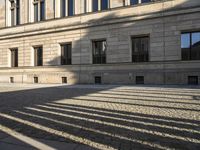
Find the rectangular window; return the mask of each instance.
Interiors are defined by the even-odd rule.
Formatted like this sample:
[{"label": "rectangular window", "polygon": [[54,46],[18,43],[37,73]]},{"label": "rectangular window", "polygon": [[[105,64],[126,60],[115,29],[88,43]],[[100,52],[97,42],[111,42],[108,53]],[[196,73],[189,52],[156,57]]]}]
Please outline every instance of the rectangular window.
[{"label": "rectangular window", "polygon": [[144,76],[136,76],[136,84],[144,84]]},{"label": "rectangular window", "polygon": [[35,3],[34,6],[34,22],[38,22],[39,21],[38,18],[38,3]]},{"label": "rectangular window", "polygon": [[38,83],[38,77],[34,77],[33,80],[34,78],[34,83]]},{"label": "rectangular window", "polygon": [[18,67],[18,49],[12,49],[10,50],[11,52],[11,67]]},{"label": "rectangular window", "polygon": [[42,66],[43,64],[43,48],[41,47],[34,47],[34,66]]},{"label": "rectangular window", "polygon": [[13,26],[17,25],[21,22],[19,20],[20,12],[19,14],[20,8],[19,0],[10,0],[10,7],[11,5],[10,10],[10,14],[11,22],[10,20],[11,26]]},{"label": "rectangular window", "polygon": [[108,8],[108,0],[101,0],[101,10],[107,10]]},{"label": "rectangular window", "polygon": [[65,17],[66,15],[66,0],[61,0],[60,7],[60,15],[61,17]]},{"label": "rectangular window", "polygon": [[102,40],[98,41],[93,41],[92,45],[93,51],[93,64],[105,64],[106,62],[106,53],[107,45],[106,40]]},{"label": "rectangular window", "polygon": [[67,84],[67,77],[62,77],[62,82],[63,84]]},{"label": "rectangular window", "polygon": [[92,11],[94,12],[98,11],[98,0],[93,0],[92,3]]},{"label": "rectangular window", "polygon": [[102,83],[101,76],[95,76],[95,84],[101,84]]},{"label": "rectangular window", "polygon": [[20,23],[20,0],[16,0],[16,25],[19,25]]},{"label": "rectangular window", "polygon": [[45,0],[34,0],[33,4],[34,6],[34,22],[36,22],[40,21],[45,20]]},{"label": "rectangular window", "polygon": [[71,60],[72,54],[72,47],[71,43],[67,43],[69,44],[62,44],[61,47],[61,65],[71,65],[71,64],[72,58]]},{"label": "rectangular window", "polygon": [[74,0],[68,0],[68,16],[73,16],[74,14]]},{"label": "rectangular window", "polygon": [[139,3],[139,0],[130,0],[130,5],[135,5]]},{"label": "rectangular window", "polygon": [[44,0],[42,1],[40,1],[40,21],[45,20],[45,4]]},{"label": "rectangular window", "polygon": [[132,61],[135,62],[147,62],[148,60],[149,44],[149,37],[147,36],[143,37],[133,37],[132,40]]},{"label": "rectangular window", "polygon": [[10,77],[10,83],[14,83],[14,77]]},{"label": "rectangular window", "polygon": [[151,0],[141,0],[141,3],[147,3],[153,1]]},{"label": "rectangular window", "polygon": [[191,85],[198,85],[198,76],[188,76],[188,84]]},{"label": "rectangular window", "polygon": [[200,60],[200,32],[192,32],[188,33],[182,33],[181,36],[181,42],[182,56],[182,60]]}]

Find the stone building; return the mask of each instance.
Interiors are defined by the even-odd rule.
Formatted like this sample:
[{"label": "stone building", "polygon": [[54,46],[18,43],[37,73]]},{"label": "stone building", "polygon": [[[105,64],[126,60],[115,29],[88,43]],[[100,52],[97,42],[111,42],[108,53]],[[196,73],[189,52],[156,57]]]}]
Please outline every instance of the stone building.
[{"label": "stone building", "polygon": [[198,84],[200,81],[200,0],[0,0],[0,82],[9,83],[57,83],[80,84],[91,84],[95,83],[110,84]]}]

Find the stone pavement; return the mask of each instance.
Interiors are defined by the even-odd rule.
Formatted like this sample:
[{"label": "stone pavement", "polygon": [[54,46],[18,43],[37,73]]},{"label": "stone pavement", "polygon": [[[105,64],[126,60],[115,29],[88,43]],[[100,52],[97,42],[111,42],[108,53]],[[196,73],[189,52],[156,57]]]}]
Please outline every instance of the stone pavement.
[{"label": "stone pavement", "polygon": [[26,149],[36,149],[49,150],[54,149],[65,150],[112,149],[133,150],[150,149],[177,149],[200,150],[200,87],[170,86],[131,86],[109,85],[77,85],[73,86],[61,85],[4,84],[0,84],[0,149],[3,150],[17,149],[21,150]]}]

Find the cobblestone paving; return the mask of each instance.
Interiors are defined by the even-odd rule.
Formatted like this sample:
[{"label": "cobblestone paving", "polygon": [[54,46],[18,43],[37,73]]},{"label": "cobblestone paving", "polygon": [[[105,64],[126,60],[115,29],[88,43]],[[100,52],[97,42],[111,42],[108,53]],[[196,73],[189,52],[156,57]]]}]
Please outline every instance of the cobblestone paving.
[{"label": "cobblestone paving", "polygon": [[[71,149],[75,150],[82,149],[120,149],[124,150],[159,149],[177,149],[200,150],[200,91],[199,87],[159,87],[119,86],[103,86],[81,85],[77,86],[47,85],[6,85],[0,84],[0,143],[6,138],[5,134],[1,135],[1,132],[13,136],[10,132],[15,132],[34,139],[49,146],[54,149],[61,149],[58,144],[50,144],[43,142],[46,140],[56,142],[68,143],[70,147],[65,147],[62,149]],[[43,149],[38,146],[30,145],[34,148]],[[50,149],[50,147],[46,147],[45,149]]]}]

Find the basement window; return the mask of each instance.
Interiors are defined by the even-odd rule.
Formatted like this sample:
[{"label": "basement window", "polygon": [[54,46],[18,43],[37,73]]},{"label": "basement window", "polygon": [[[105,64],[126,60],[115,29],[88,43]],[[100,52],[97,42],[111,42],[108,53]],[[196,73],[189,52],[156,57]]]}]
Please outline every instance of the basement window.
[{"label": "basement window", "polygon": [[188,76],[188,84],[191,85],[198,85],[198,76]]},{"label": "basement window", "polygon": [[67,84],[67,77],[62,77],[62,84]]},{"label": "basement window", "polygon": [[34,77],[34,83],[38,83],[38,77]]},{"label": "basement window", "polygon": [[144,84],[144,76],[136,76],[136,84]]},{"label": "basement window", "polygon": [[102,83],[101,76],[95,76],[95,84],[101,84]]},{"label": "basement window", "polygon": [[10,83],[14,83],[14,77],[10,77]]}]

